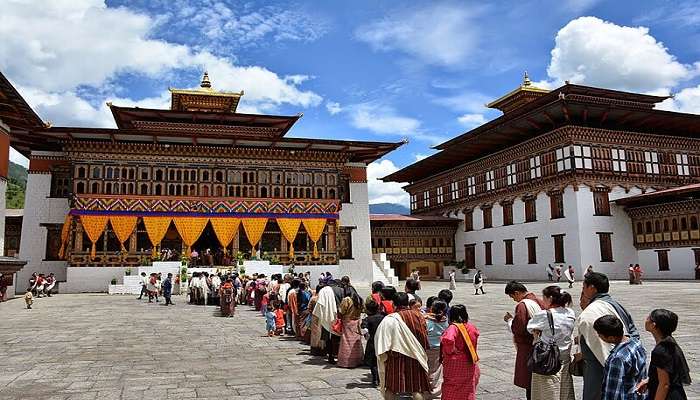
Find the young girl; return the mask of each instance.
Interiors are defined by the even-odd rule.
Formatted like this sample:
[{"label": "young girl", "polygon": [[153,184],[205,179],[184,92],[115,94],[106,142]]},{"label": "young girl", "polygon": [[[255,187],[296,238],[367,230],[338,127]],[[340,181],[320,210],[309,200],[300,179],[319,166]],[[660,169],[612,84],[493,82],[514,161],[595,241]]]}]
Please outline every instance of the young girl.
[{"label": "young girl", "polygon": [[266,311],[265,315],[266,321],[266,328],[268,336],[270,337],[274,336],[275,332],[276,324],[275,320],[276,318],[274,311],[273,313],[273,308],[271,304],[266,305]]},{"label": "young girl", "polygon": [[427,352],[428,359],[429,375],[431,386],[431,393],[434,398],[439,398],[441,394],[442,378],[442,366],[440,358],[440,342],[442,334],[449,326],[446,315],[447,311],[447,303],[441,300],[433,300],[431,307],[428,311],[425,316],[427,328],[428,340],[430,348]]},{"label": "young girl", "polygon": [[279,336],[283,335],[285,326],[285,313],[283,307],[282,301],[276,301],[275,318],[275,335],[279,335]]},{"label": "young girl", "polygon": [[445,400],[476,400],[476,390],[479,380],[480,373],[478,365],[477,343],[479,335],[478,329],[469,322],[469,317],[465,305],[458,304],[451,307],[450,314],[451,323],[441,338],[441,347],[443,370],[443,378],[441,398]]},{"label": "young girl", "polygon": [[379,380],[377,364],[377,359],[374,344],[376,331],[384,316],[383,314],[379,313],[379,304],[373,300],[369,300],[365,305],[367,316],[362,323],[363,330],[367,330],[366,336],[367,338],[367,344],[365,349],[364,358],[365,363],[370,367],[372,378],[372,382],[374,386],[379,386]]},{"label": "young girl", "polygon": [[655,339],[656,345],[651,354],[651,361],[648,376],[639,386],[638,391],[642,392],[647,391],[646,399],[686,400],[687,396],[684,390],[684,385],[689,385],[691,381],[688,365],[682,350],[671,334],[676,330],[678,323],[678,316],[669,310],[661,309],[654,309],[645,321],[645,330],[651,333]]}]

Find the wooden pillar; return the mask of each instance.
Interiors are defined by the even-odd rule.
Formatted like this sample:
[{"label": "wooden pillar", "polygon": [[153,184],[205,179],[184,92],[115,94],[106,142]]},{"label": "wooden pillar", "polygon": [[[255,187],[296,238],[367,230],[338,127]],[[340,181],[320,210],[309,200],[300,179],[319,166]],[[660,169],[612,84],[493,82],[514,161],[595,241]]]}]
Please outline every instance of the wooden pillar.
[{"label": "wooden pillar", "polygon": [[328,244],[327,249],[331,252],[335,252],[336,250],[336,221],[334,220],[329,220],[328,223],[327,234],[328,240]]},{"label": "wooden pillar", "polygon": [[74,241],[74,251],[76,252],[80,252],[84,249],[82,249],[83,243],[83,229],[81,221],[79,217],[76,217],[75,231],[74,236],[75,240]]},{"label": "wooden pillar", "polygon": [[138,251],[137,246],[137,235],[136,228],[135,228],[130,237],[129,242],[129,248],[128,250],[130,254],[134,254]]}]

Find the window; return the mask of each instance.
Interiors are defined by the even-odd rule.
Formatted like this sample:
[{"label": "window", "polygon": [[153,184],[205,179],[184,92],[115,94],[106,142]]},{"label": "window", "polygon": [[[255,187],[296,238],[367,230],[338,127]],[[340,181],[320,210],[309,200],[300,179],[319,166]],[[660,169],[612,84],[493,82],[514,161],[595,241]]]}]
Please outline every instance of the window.
[{"label": "window", "polygon": [[459,197],[459,187],[458,182],[452,182],[450,185],[451,199],[458,199]]},{"label": "window", "polygon": [[508,201],[501,203],[501,204],[503,212],[503,225],[505,226],[514,224],[513,223],[513,207],[512,202]]},{"label": "window", "polygon": [[591,146],[575,145],[573,147],[574,159],[575,169],[592,169],[593,167],[592,165]]},{"label": "window", "polygon": [[[411,208],[413,210],[415,210],[417,207],[417,195],[413,194],[410,196]],[[279,196],[274,196],[277,197]]]},{"label": "window", "polygon": [[472,231],[473,229],[473,209],[469,209],[471,210],[466,210],[464,213],[464,218],[465,232]]},{"label": "window", "polygon": [[552,235],[554,247],[554,263],[565,263],[564,248],[564,234],[558,234],[556,235]]},{"label": "window", "polygon": [[600,248],[601,262],[612,262],[613,260],[612,244],[611,239],[612,233],[604,233],[598,232]]},{"label": "window", "polygon": [[472,176],[467,179],[468,195],[474,195],[476,194],[476,190],[475,177]]},{"label": "window", "polygon": [[494,172],[492,169],[491,171],[487,171],[485,176],[486,178],[486,190],[488,191],[493,190],[495,189]]},{"label": "window", "polygon": [[551,219],[564,218],[563,194],[560,192],[550,193],[550,201]]},{"label": "window", "polygon": [[438,187],[437,190],[437,202],[438,204],[442,204],[444,199],[443,192],[443,187]]},{"label": "window", "polygon": [[493,227],[492,226],[492,209],[492,206],[482,207],[483,223],[483,227],[484,229]]},{"label": "window", "polygon": [[537,263],[536,254],[536,237],[528,237],[527,239],[526,237],[527,245],[527,250],[528,264],[535,264]]},{"label": "window", "polygon": [[484,264],[487,265],[492,265],[492,242],[490,241],[486,241],[488,242],[484,242]]},{"label": "window", "polygon": [[645,169],[646,173],[651,174],[659,174],[659,158],[657,152],[644,152]]},{"label": "window", "polygon": [[627,172],[626,163],[626,157],[625,150],[621,149],[612,149],[612,163],[613,171],[618,172]]},{"label": "window", "polygon": [[542,176],[541,171],[541,162],[539,154],[538,156],[532,157],[529,159],[530,173],[530,179],[534,179],[539,178]]},{"label": "window", "polygon": [[536,211],[536,198],[534,197],[530,197],[525,199],[524,198],[525,216],[525,222],[534,222],[537,220]]},{"label": "window", "polygon": [[678,174],[678,175],[683,176],[690,176],[688,158],[687,154],[677,154],[675,155]]},{"label": "window", "polygon": [[657,254],[658,264],[658,270],[661,271],[670,271],[668,257],[669,250],[654,250]]},{"label": "window", "polygon": [[607,191],[593,191],[594,209],[594,215],[599,216],[611,216],[610,212],[609,195]]},{"label": "window", "polygon": [[516,165],[517,164],[513,163],[511,164],[506,166],[507,183],[509,186],[517,183],[516,173],[517,173],[516,169]]},{"label": "window", "polygon": [[513,263],[513,239],[505,239],[504,241],[505,257],[505,264],[508,265],[512,265]]},{"label": "window", "polygon": [[571,169],[571,147],[567,146],[562,148],[556,149],[555,153],[556,157],[557,171],[559,172]]},{"label": "window", "polygon": [[475,252],[475,244],[465,244],[465,257],[464,261],[465,263],[465,267],[469,269],[472,269],[476,267]]},{"label": "window", "polygon": [[60,260],[59,255],[60,249],[62,242],[61,237],[61,233],[63,224],[47,224],[43,225],[47,231],[47,236],[45,254],[45,261],[53,261]]},{"label": "window", "polygon": [[427,208],[428,207],[430,206],[430,192],[428,191],[424,191],[423,196],[423,206]]},{"label": "window", "polygon": [[338,227],[338,246],[337,250],[339,259],[353,259],[352,244],[352,233],[353,227]]}]

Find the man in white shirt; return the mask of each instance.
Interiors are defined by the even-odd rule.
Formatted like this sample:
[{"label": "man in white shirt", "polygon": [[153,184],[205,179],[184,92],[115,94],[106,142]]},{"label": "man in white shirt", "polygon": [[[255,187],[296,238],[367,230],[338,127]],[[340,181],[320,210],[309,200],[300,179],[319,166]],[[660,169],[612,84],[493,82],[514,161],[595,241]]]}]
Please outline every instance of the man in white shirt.
[{"label": "man in white shirt", "polygon": [[638,333],[630,315],[623,307],[608,294],[609,284],[607,276],[600,273],[592,272],[585,275],[582,288],[581,303],[583,310],[577,321],[577,326],[579,334],[579,344],[584,361],[585,359],[583,400],[593,400],[600,399],[605,361],[614,346],[602,340],[594,329],[594,324],[597,319],[606,315],[612,315],[623,321],[625,335],[638,337]]}]

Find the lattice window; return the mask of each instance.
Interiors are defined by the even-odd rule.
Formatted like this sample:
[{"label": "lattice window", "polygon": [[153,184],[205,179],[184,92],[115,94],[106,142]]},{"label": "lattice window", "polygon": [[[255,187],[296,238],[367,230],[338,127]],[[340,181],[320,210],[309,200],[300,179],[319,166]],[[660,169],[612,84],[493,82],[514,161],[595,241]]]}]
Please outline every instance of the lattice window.
[{"label": "lattice window", "polygon": [[437,193],[437,202],[438,204],[442,204],[444,200],[443,189],[443,187],[438,187],[436,191]]},{"label": "lattice window", "polygon": [[430,205],[430,192],[428,191],[424,191],[423,196],[423,207],[429,207]]},{"label": "lattice window", "polygon": [[557,171],[559,172],[571,169],[571,147],[567,146],[562,148],[556,149],[555,153],[556,157]]},{"label": "lattice window", "polygon": [[516,165],[517,164],[513,163],[511,164],[506,166],[507,183],[509,186],[517,183],[516,173],[517,173]]},{"label": "lattice window", "polygon": [[675,155],[678,174],[679,175],[684,176],[688,176],[690,175],[688,158],[687,154],[677,154]]},{"label": "lattice window", "polygon": [[651,174],[659,174],[660,169],[659,166],[659,157],[657,152],[650,152],[648,151],[644,153],[645,169],[646,173]]},{"label": "lattice window", "polygon": [[532,157],[529,159],[530,173],[530,178],[533,179],[539,178],[542,176],[541,171],[541,160],[539,155]]},{"label": "lattice window", "polygon": [[486,189],[487,191],[494,190],[495,188],[495,175],[493,170],[489,171],[487,171],[485,176],[486,178]]},{"label": "lattice window", "polygon": [[472,176],[467,179],[467,184],[468,192],[467,194],[471,196],[476,194],[476,184],[475,177]]},{"label": "lattice window", "polygon": [[618,172],[625,172],[627,171],[625,150],[621,149],[612,149],[612,163],[613,171]]},{"label": "lattice window", "polygon": [[410,196],[410,199],[411,209],[414,210],[417,208],[417,195],[414,194]]},{"label": "lattice window", "polygon": [[454,199],[458,199],[459,197],[459,186],[458,182],[451,182],[450,186],[451,198]]},{"label": "lattice window", "polygon": [[592,161],[591,146],[575,145],[573,147],[574,164],[576,169],[593,169]]}]

